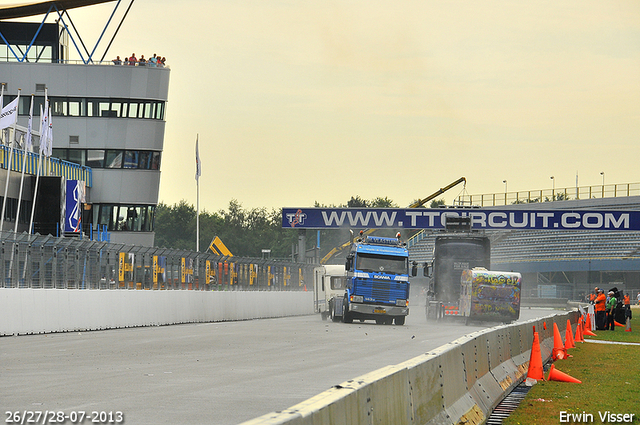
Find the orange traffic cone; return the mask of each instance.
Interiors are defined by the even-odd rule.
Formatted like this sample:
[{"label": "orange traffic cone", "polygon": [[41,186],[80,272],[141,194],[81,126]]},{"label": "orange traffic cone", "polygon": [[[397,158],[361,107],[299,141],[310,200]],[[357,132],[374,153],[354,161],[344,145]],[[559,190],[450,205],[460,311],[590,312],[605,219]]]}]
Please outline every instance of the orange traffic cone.
[{"label": "orange traffic cone", "polygon": [[532,346],[530,355],[529,366],[527,374],[527,379],[544,380],[542,357],[540,349],[539,340],[539,336],[537,332],[534,332],[534,338]]},{"label": "orange traffic cone", "polygon": [[614,320],[614,325],[620,327],[625,327],[625,325],[621,324],[618,322]]},{"label": "orange traffic cone", "polygon": [[589,313],[587,313],[587,318],[585,324],[585,329],[589,329],[587,330],[592,331],[594,330],[592,326],[592,324],[591,317]]},{"label": "orange traffic cone", "polygon": [[555,370],[555,365],[551,365],[551,368],[550,368],[548,380],[551,381],[551,380],[556,381],[576,383],[582,383],[581,381],[567,374],[556,369]]},{"label": "orange traffic cone", "polygon": [[583,331],[582,332],[583,326],[584,321],[583,323],[582,315],[579,319],[577,327],[576,332],[575,342],[584,342]]},{"label": "orange traffic cone", "polygon": [[552,358],[554,361],[558,359],[563,359],[567,358],[567,352],[565,347],[564,347],[560,333],[556,323],[554,322],[553,327],[554,325],[554,347],[552,351]]},{"label": "orange traffic cone", "polygon": [[588,329],[585,329],[584,334],[584,335],[591,336],[598,336],[595,333]]},{"label": "orange traffic cone", "polygon": [[565,349],[575,348],[575,345],[573,336],[572,327],[571,323],[569,319],[567,319],[567,325],[565,335]]}]

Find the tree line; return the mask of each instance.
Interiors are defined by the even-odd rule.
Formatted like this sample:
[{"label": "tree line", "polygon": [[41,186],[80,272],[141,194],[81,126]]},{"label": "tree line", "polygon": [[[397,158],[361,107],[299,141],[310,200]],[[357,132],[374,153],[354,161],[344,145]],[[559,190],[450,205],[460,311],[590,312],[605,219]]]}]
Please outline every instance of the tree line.
[{"label": "tree line", "polygon": [[[228,209],[211,212],[204,210],[200,212],[200,251],[206,251],[214,237],[218,236],[235,256],[261,257],[263,248],[271,250],[270,258],[290,258],[293,246],[298,244],[298,229],[282,228],[282,210],[259,208],[245,209],[240,202],[234,199],[230,201]],[[196,208],[182,199],[179,203],[172,205],[161,203],[156,207],[155,222],[155,246],[161,247],[190,250],[196,250]],[[314,207],[333,208],[356,207],[379,208],[398,208],[397,204],[388,198],[377,198],[367,200],[355,195],[346,203],[338,206],[315,203]],[[349,230],[329,230],[319,231],[320,259],[333,248],[349,240],[350,236]],[[316,247],[318,232],[307,230],[307,250]],[[432,201],[431,208],[443,205],[444,201]],[[383,233],[395,234],[393,229]]]}]

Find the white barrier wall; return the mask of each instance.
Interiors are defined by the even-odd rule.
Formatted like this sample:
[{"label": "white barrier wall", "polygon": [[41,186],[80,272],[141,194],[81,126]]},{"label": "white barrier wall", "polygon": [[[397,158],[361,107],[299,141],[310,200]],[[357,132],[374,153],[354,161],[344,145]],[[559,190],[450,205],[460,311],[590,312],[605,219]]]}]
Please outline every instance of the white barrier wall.
[{"label": "white barrier wall", "polygon": [[278,317],[313,314],[313,300],[311,292],[266,291],[184,291],[90,290],[28,289],[12,289],[2,288],[0,292],[0,335],[24,334],[104,329],[198,322],[207,322]]},{"label": "white barrier wall", "polygon": [[271,413],[246,422],[242,425],[313,425],[329,423],[336,425],[392,424],[397,425],[482,424],[501,400],[524,379],[527,372],[533,338],[533,325],[539,334],[543,364],[549,360],[553,346],[553,327],[554,321],[563,335],[569,318],[575,326],[578,313],[565,313],[513,325],[496,327],[470,334],[435,350],[395,366],[389,366],[340,384],[308,400],[283,411]]}]

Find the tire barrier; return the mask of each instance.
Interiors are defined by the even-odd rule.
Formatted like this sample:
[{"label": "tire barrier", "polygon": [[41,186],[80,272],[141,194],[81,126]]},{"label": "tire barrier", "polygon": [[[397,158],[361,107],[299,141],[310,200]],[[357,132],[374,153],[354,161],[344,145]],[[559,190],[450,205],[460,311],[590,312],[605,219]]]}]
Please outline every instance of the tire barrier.
[{"label": "tire barrier", "polygon": [[273,412],[243,423],[242,425],[310,425],[324,423],[339,425],[399,424],[416,425],[454,424],[483,424],[498,403],[526,377],[533,340],[533,326],[538,331],[543,364],[550,359],[553,346],[553,334],[550,330],[555,325],[565,331],[569,322],[573,327],[577,323],[578,313],[570,312],[516,324],[494,327],[470,334],[427,353],[394,366],[389,366],[345,382],[281,412]]},{"label": "tire barrier", "polygon": [[10,335],[104,329],[200,322],[209,322],[266,318],[313,314],[312,292],[262,291],[144,291],[108,290],[102,291],[88,290],[22,289],[0,288],[0,335]]}]

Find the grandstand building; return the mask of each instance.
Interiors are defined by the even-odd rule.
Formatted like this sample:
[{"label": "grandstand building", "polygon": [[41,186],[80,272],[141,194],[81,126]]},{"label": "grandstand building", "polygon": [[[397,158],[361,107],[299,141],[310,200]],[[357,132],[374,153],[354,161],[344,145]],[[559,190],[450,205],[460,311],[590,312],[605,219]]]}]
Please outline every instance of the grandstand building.
[{"label": "grandstand building", "polygon": [[[491,269],[496,270],[521,272],[523,279],[523,299],[537,298],[583,300],[597,286],[606,290],[615,287],[635,296],[640,290],[640,231],[518,230],[494,231],[486,231],[491,240]],[[588,210],[638,210],[640,206],[640,196],[623,196],[623,190],[618,197],[519,204],[509,205],[509,208],[531,210],[535,209]],[[431,262],[436,232],[425,232],[415,239],[409,248],[411,261]]]},{"label": "grandstand building", "polygon": [[[78,34],[73,33],[66,9],[106,2],[110,0],[64,0],[0,7],[0,82],[5,84],[4,105],[13,100],[21,88],[18,124],[23,128],[27,126],[31,96],[35,93],[34,122],[39,123],[41,106],[47,93],[51,106],[53,130],[53,156],[63,161],[92,169],[92,181],[87,190],[83,216],[83,228],[87,234],[89,229],[106,228],[110,232],[110,242],[148,246],[154,245],[154,217],[159,195],[160,171],[164,139],[166,107],[170,72],[169,67],[149,66],[128,66],[107,62],[94,61],[91,55],[80,54],[82,60],[70,61],[70,50],[81,45]],[[41,22],[14,22],[9,19],[44,16]],[[55,23],[44,22],[51,15],[55,16]],[[12,176],[11,188],[17,186]]]}]

